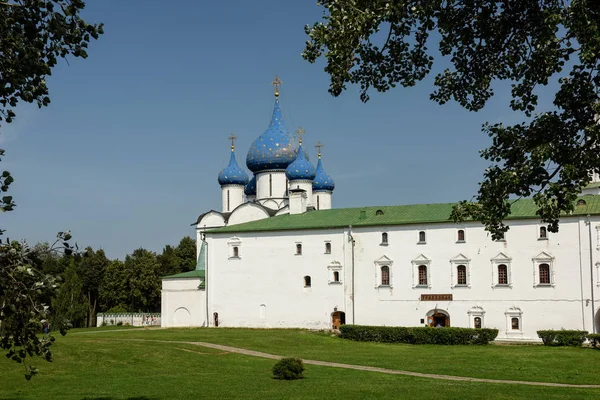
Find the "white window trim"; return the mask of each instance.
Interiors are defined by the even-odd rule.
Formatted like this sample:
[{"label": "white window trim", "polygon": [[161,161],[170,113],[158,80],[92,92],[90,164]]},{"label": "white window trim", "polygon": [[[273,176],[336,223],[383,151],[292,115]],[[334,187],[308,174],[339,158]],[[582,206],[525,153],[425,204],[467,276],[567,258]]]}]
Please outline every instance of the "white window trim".
[{"label": "white window trim", "polygon": [[475,328],[475,326],[474,319],[477,317],[481,318],[481,328],[485,328],[485,317],[484,319],[485,312],[482,307],[477,305],[477,306],[472,307],[468,312],[469,318],[469,325],[471,328]]},{"label": "white window trim", "polygon": [[[542,241],[549,240],[549,233],[548,228],[546,225],[538,224],[537,226],[537,230],[536,234],[537,236],[537,240]],[[544,238],[543,239],[540,235],[540,229],[543,228],[541,227],[546,228],[546,237]]]},{"label": "white window trim", "polygon": [[[237,237],[233,237],[228,240],[227,245],[228,243],[228,259],[231,260],[238,260],[242,258],[241,245],[241,240]],[[238,255],[236,258],[234,255],[234,247],[238,247]]]},{"label": "white window trim", "polygon": [[[456,243],[458,244],[462,244],[466,243],[467,235],[467,231],[466,227],[460,227],[455,230]],[[459,240],[458,238],[458,234],[459,230],[462,230],[464,233],[464,240]]]},{"label": "white window trim", "polygon": [[[426,244],[427,244],[428,232],[428,230],[426,229],[421,229],[417,231],[417,244],[421,245]],[[420,241],[420,232],[424,232],[425,234],[425,241]]]},{"label": "white window trim", "polygon": [[[506,320],[506,335],[509,336],[513,335],[514,336],[522,336],[523,332],[523,320],[522,316],[523,312],[519,307],[515,306],[510,308],[505,312]],[[519,330],[512,330],[512,318],[519,318]]]},{"label": "white window trim", "polygon": [[596,285],[598,287],[600,287],[600,261],[596,262],[595,264],[597,272]]},{"label": "white window trim", "polygon": [[600,250],[600,225],[596,225],[595,227],[596,231],[596,238],[597,242],[596,249],[599,250]]},{"label": "white window trim", "polygon": [[[328,270],[328,284],[333,285],[338,285],[343,283],[343,280],[342,267],[341,263],[337,261],[333,261],[327,266]],[[335,281],[334,278],[334,272],[339,272],[340,281]]]},{"label": "white window trim", "polygon": [[[459,254],[450,260],[451,268],[451,274],[452,288],[471,288],[471,278],[470,263],[471,259],[470,259],[460,252]],[[457,267],[460,265],[464,265],[466,268],[466,285],[458,285],[458,276]]]},{"label": "white window trim", "polygon": [[[331,240],[325,240],[324,243],[324,254],[328,255],[332,253],[332,247]],[[327,245],[328,242],[330,246],[330,251],[328,252],[326,251]]]},{"label": "white window trim", "polygon": [[[294,255],[297,256],[302,256],[304,252],[304,247],[302,243],[303,242],[295,242],[294,247]],[[297,245],[300,245],[301,247],[301,251],[299,254],[297,250]]]},{"label": "white window trim", "polygon": [[[546,252],[542,252],[532,259],[533,267],[533,287],[537,288],[550,287],[555,287],[555,278],[554,257]],[[550,271],[549,270],[550,278],[550,284],[543,284],[539,283],[539,266],[542,264],[548,264]]]},{"label": "white window trim", "polygon": [[[374,261],[375,269],[375,288],[381,288],[379,287],[385,288],[390,287],[388,288],[393,288],[394,281],[393,278],[393,267],[392,269],[393,262],[390,258],[385,255],[381,256],[381,257]],[[381,285],[381,267],[386,266],[389,268],[389,285]]]},{"label": "white window trim", "polygon": [[380,245],[381,246],[388,246],[390,238],[389,231],[385,230],[381,230],[379,234],[381,239],[383,238],[383,234],[385,233],[387,237],[387,241],[385,242],[384,243],[382,239]]},{"label": "white window trim", "polygon": [[[492,269],[492,288],[512,288],[513,286],[511,270],[511,264],[512,258],[508,256],[505,253],[501,252],[490,260]],[[502,264],[507,265],[507,274],[508,284],[498,284],[498,266]]]},{"label": "white window trim", "polygon": [[[412,288],[415,289],[431,288],[431,260],[422,254],[411,261],[412,265]],[[419,285],[419,278],[418,267],[421,265],[425,265],[427,268],[427,285]]]}]

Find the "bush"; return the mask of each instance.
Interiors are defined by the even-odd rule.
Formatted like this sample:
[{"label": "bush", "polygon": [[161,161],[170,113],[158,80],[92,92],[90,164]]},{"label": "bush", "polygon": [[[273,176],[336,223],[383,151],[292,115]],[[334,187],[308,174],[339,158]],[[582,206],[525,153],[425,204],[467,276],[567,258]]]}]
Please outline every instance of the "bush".
[{"label": "bush", "polygon": [[548,346],[552,345],[561,346],[568,346],[577,347],[581,346],[586,339],[587,331],[575,330],[566,330],[543,330],[537,331],[538,336],[542,339],[543,344]]},{"label": "bush", "polygon": [[589,334],[588,333],[587,338],[590,342],[591,346],[595,348],[600,348],[600,334]]},{"label": "bush", "polygon": [[103,327],[107,326],[107,322],[103,320],[101,324],[102,328]]},{"label": "bush", "polygon": [[302,379],[303,375],[304,368],[303,363],[301,359],[295,358],[289,357],[291,358],[283,358],[276,363],[273,368],[273,374],[275,379],[285,380],[289,380]]},{"label": "bush", "polygon": [[443,328],[421,327],[396,327],[374,326],[348,325],[342,325],[340,328],[340,336],[343,338],[358,341],[364,341],[388,343],[427,344],[454,345],[464,345],[471,344],[484,345],[492,341],[498,336],[498,329],[482,329],[449,327]]},{"label": "bush", "polygon": [[121,321],[119,321],[115,324],[118,326],[122,326],[123,324],[123,322]]}]

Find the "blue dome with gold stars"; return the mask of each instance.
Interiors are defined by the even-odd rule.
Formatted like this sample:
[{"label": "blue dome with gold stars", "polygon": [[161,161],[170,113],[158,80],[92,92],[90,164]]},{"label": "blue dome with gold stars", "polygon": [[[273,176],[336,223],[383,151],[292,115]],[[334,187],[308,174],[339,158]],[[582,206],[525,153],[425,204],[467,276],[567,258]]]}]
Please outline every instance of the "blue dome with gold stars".
[{"label": "blue dome with gold stars", "polygon": [[317,164],[315,177],[313,181],[313,191],[333,191],[335,187],[335,184],[332,178],[324,170],[320,156]]},{"label": "blue dome with gold stars", "polygon": [[256,139],[250,147],[246,160],[247,167],[254,173],[274,169],[285,169],[295,160],[297,155],[298,143],[295,137],[286,129],[282,116],[278,97],[276,97],[271,121],[267,130]]},{"label": "blue dome with gold stars", "polygon": [[312,163],[305,158],[304,151],[303,152],[301,143],[299,146],[298,155],[295,160],[287,167],[286,172],[286,176],[290,181],[297,180],[314,180],[316,172],[315,168]]},{"label": "blue dome with gold stars", "polygon": [[218,181],[221,186],[226,185],[246,185],[249,179],[248,175],[238,164],[236,160],[232,145],[231,157],[230,160],[229,165],[220,172],[218,176]]},{"label": "blue dome with gold stars", "polygon": [[254,175],[252,178],[245,187],[244,192],[246,196],[256,196],[256,189],[257,191],[256,182],[256,178]]}]

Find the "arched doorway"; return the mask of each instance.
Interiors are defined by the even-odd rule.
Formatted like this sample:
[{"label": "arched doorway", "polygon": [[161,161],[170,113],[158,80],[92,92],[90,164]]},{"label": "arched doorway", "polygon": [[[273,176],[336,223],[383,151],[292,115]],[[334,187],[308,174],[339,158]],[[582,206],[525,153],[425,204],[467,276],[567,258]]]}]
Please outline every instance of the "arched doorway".
[{"label": "arched doorway", "polygon": [[190,313],[188,309],[184,307],[181,307],[176,309],[173,315],[173,326],[180,327],[184,326],[182,327],[190,326],[191,324],[191,317]]},{"label": "arched doorway", "polygon": [[345,324],[345,313],[340,311],[335,311],[337,312],[332,313],[332,329],[339,329],[340,326]]},{"label": "arched doorway", "polygon": [[594,318],[595,326],[595,333],[600,333],[600,308],[596,311],[595,320]]},{"label": "arched doorway", "polygon": [[448,311],[437,309],[435,309],[428,312],[426,321],[428,326],[433,327],[450,327],[450,317]]}]

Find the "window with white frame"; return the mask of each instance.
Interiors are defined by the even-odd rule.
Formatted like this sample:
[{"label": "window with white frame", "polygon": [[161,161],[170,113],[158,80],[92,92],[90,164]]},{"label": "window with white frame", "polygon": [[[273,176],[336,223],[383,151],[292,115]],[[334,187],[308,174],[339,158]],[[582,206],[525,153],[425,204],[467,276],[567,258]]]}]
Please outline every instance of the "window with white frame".
[{"label": "window with white frame", "polygon": [[465,243],[465,229],[459,229],[457,232],[457,243]]},{"label": "window with white frame", "polygon": [[393,261],[389,258],[384,255],[378,259],[374,261],[375,267],[375,287],[393,287],[393,277],[392,268]]},{"label": "window with white frame", "polygon": [[538,240],[546,240],[548,239],[548,235],[547,228],[544,226],[540,226],[538,230]]},{"label": "window with white frame", "polygon": [[418,257],[412,260],[412,269],[413,281],[412,288],[431,288],[431,273],[430,269],[431,260],[422,254],[421,253]]},{"label": "window with white frame", "polygon": [[534,287],[541,287],[548,286],[553,287],[555,283],[554,280],[554,257],[550,254],[546,252],[542,252],[532,259],[533,265],[533,273]]},{"label": "window with white frame", "polygon": [[426,231],[419,231],[418,236],[418,243],[416,244],[426,244]]},{"label": "window with white frame", "polygon": [[388,234],[387,232],[383,232],[381,235],[381,245],[383,245],[387,246],[388,244]]},{"label": "window with white frame", "polygon": [[325,242],[325,254],[331,254],[331,242]]},{"label": "window with white frame", "polygon": [[483,328],[484,326],[484,318],[485,312],[481,306],[473,306],[468,312],[470,323],[470,327],[475,328]]},{"label": "window with white frame", "polygon": [[300,243],[296,243],[295,247],[296,251],[295,250],[295,255],[302,255],[302,244]]},{"label": "window with white frame", "polygon": [[522,311],[518,306],[514,306],[510,308],[505,312],[506,320],[506,333],[508,337],[515,334],[522,334],[523,328],[522,326],[523,322],[522,315]]},{"label": "window with white frame", "polygon": [[342,283],[342,264],[337,261],[332,261],[328,266],[328,283],[331,284],[338,284]]},{"label": "window with white frame", "polygon": [[512,288],[511,263],[512,259],[501,251],[498,255],[491,259],[492,275],[492,287],[497,288]]},{"label": "window with white frame", "polygon": [[452,283],[453,287],[471,287],[470,270],[470,259],[466,256],[461,253],[454,257],[450,261],[451,267],[451,271]]},{"label": "window with white frame", "polygon": [[236,237],[232,237],[227,242],[229,250],[228,253],[228,258],[231,259],[240,259],[241,257],[241,241],[240,239]]}]

